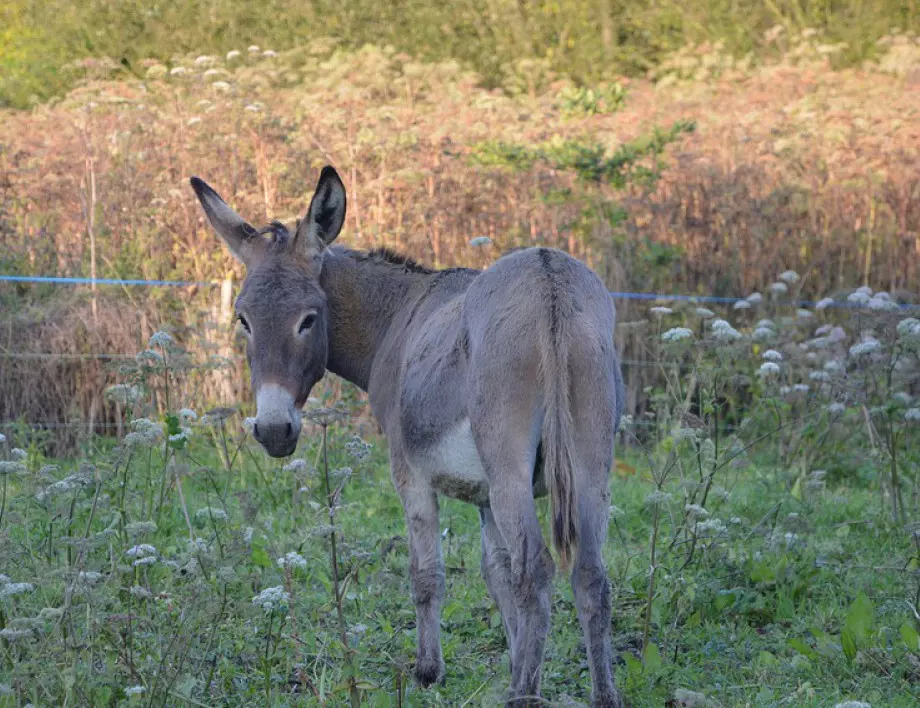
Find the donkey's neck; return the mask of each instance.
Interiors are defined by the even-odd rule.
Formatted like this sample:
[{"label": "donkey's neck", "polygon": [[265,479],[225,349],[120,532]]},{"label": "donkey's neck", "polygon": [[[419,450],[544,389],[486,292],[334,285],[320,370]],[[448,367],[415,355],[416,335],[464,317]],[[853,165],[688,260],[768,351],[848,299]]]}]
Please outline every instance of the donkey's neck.
[{"label": "donkey's neck", "polygon": [[327,296],[329,341],[327,369],[367,391],[374,359],[395,317],[417,295],[420,284],[435,274],[425,269],[410,267],[369,257],[365,254],[333,247],[325,256],[320,283]]}]

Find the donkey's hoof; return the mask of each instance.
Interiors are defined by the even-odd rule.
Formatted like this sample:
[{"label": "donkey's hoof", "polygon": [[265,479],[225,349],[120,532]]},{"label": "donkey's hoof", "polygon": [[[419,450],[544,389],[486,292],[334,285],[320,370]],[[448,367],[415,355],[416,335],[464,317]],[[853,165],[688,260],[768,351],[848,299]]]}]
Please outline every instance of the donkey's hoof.
[{"label": "donkey's hoof", "polygon": [[418,659],[414,671],[415,678],[418,684],[423,688],[427,688],[443,679],[444,673],[444,662],[438,659],[425,658],[423,659]]}]

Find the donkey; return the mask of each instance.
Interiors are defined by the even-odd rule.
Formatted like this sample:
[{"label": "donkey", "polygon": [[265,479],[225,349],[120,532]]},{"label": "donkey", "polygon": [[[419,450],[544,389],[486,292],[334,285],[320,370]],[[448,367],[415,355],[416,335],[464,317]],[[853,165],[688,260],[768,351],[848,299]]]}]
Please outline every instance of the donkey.
[{"label": "donkey", "polygon": [[610,586],[602,558],[609,516],[609,475],[623,399],[622,379],[613,339],[616,311],[600,278],[584,264],[553,248],[530,248],[509,252],[484,271],[461,268],[434,271],[386,249],[363,252],[332,245],[345,222],[346,192],[335,169],[324,167],[307,213],[292,234],[278,221],[257,232],[199,177],[190,182],[213,228],[248,271],[235,307],[245,335],[257,413],[252,435],[273,458],[292,454],[301,428],[300,411],[313,387],[329,370],[364,390],[388,440],[392,480],[401,499],[408,528],[411,592],[417,615],[416,681],[425,688],[444,678],[438,618],[445,591],[445,572],[440,545],[437,495],[442,494],[478,505],[481,518],[482,571],[489,591],[500,610],[510,652],[511,680],[508,705],[538,704],[544,647],[549,625],[553,559],[543,539],[534,501],[535,495],[550,494],[552,538],[563,571],[572,566],[571,580],[589,659],[593,706],[622,706],[612,675]]}]

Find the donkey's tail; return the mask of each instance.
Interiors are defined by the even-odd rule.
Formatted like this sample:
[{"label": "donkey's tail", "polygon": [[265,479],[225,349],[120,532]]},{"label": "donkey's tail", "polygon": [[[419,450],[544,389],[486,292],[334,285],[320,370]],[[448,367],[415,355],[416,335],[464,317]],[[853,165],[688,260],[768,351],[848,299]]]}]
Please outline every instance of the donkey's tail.
[{"label": "donkey's tail", "polygon": [[573,341],[570,326],[574,313],[568,294],[550,278],[550,317],[546,327],[539,328],[540,372],[544,401],[544,414],[542,432],[543,458],[543,470],[551,505],[552,540],[558,556],[561,570],[567,571],[578,540],[575,489],[576,464],[573,419],[570,400],[571,380],[569,353]]}]

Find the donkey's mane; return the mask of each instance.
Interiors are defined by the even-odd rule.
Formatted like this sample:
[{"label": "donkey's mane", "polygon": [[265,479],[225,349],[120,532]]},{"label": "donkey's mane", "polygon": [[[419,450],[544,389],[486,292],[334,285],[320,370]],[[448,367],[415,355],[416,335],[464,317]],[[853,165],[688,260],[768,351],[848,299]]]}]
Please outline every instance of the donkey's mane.
[{"label": "donkey's mane", "polygon": [[291,234],[285,225],[281,222],[277,220],[273,220],[267,225],[258,231],[259,236],[270,236],[271,243],[282,245],[286,244],[291,239]]},{"label": "donkey's mane", "polygon": [[409,272],[429,274],[437,271],[422,264],[410,257],[385,247],[379,247],[366,252],[358,251],[349,251],[348,255],[355,260],[359,262],[388,264],[389,265],[398,266]]}]

